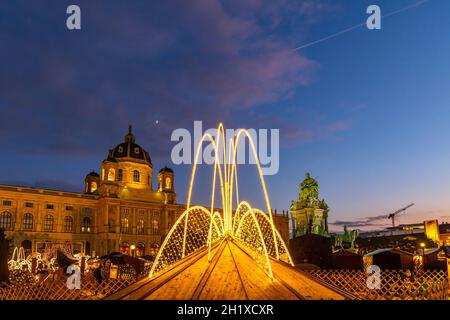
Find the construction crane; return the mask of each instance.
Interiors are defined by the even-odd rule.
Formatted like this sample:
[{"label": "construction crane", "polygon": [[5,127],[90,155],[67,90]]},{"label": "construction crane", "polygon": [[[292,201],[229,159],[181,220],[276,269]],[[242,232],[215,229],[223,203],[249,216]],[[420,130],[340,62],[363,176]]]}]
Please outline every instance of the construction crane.
[{"label": "construction crane", "polygon": [[387,217],[388,219],[392,219],[392,227],[395,227],[395,216],[400,213],[406,211],[406,209],[407,209],[413,206],[415,204],[413,203],[412,203],[407,206],[394,212],[389,214]]}]

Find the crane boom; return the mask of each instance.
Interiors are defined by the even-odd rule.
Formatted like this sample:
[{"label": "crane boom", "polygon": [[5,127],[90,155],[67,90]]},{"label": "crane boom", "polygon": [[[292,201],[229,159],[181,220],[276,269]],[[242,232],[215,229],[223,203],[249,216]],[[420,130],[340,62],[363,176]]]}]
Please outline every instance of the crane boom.
[{"label": "crane boom", "polygon": [[395,216],[400,213],[413,206],[415,204],[413,203],[412,203],[407,206],[392,213],[390,213],[387,217],[388,219],[392,219],[392,226],[395,227]]}]

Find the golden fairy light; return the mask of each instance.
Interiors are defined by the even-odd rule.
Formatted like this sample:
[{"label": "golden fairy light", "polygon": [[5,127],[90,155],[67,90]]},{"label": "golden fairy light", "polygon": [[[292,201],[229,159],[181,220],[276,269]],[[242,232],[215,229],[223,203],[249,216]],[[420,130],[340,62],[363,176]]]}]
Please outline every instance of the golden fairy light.
[{"label": "golden fairy light", "polygon": [[[203,135],[197,147],[193,164],[190,182],[186,209],[173,226],[164,241],[156,257],[150,272],[149,277],[161,272],[176,262],[203,248],[208,248],[208,253],[210,258],[212,246],[219,240],[230,237],[246,248],[249,253],[268,275],[272,278],[270,258],[284,261],[293,265],[291,257],[285,244],[279,233],[274,226],[271,206],[254,141],[246,129],[240,129],[230,141],[227,151],[224,126],[219,124],[216,137],[207,132]],[[267,214],[260,210],[252,208],[248,202],[239,200],[237,165],[237,147],[241,138],[248,139],[251,152],[254,156],[265,201]],[[198,161],[203,143],[210,141],[214,152],[214,163],[211,196],[211,206],[209,210],[200,206],[191,206],[191,199],[195,180]],[[222,210],[222,214],[214,210],[216,185],[219,179]],[[233,201],[236,205],[234,210]]]}]

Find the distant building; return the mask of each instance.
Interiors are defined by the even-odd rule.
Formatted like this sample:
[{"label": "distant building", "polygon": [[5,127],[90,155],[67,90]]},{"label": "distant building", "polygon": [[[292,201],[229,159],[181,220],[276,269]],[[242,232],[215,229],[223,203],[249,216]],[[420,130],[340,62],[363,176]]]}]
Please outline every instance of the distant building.
[{"label": "distant building", "polygon": [[365,232],[360,232],[359,237],[363,238],[376,237],[397,236],[401,235],[422,234],[425,232],[424,227],[424,223],[417,223],[413,224],[402,224],[395,227],[389,227],[384,230]]},{"label": "distant building", "polygon": [[440,239],[441,244],[448,246],[450,246],[450,224],[446,223],[444,223],[439,225],[439,229]]}]

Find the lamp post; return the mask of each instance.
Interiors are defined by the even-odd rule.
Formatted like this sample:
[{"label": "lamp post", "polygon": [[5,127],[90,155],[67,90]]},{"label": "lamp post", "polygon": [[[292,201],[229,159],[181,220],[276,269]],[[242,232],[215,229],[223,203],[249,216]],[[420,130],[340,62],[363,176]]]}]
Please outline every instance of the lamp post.
[{"label": "lamp post", "polygon": [[420,246],[422,249],[422,255],[424,255],[425,251],[425,243],[421,243]]},{"label": "lamp post", "polygon": [[136,247],[133,243],[130,247],[133,258],[135,255],[135,251]]}]

